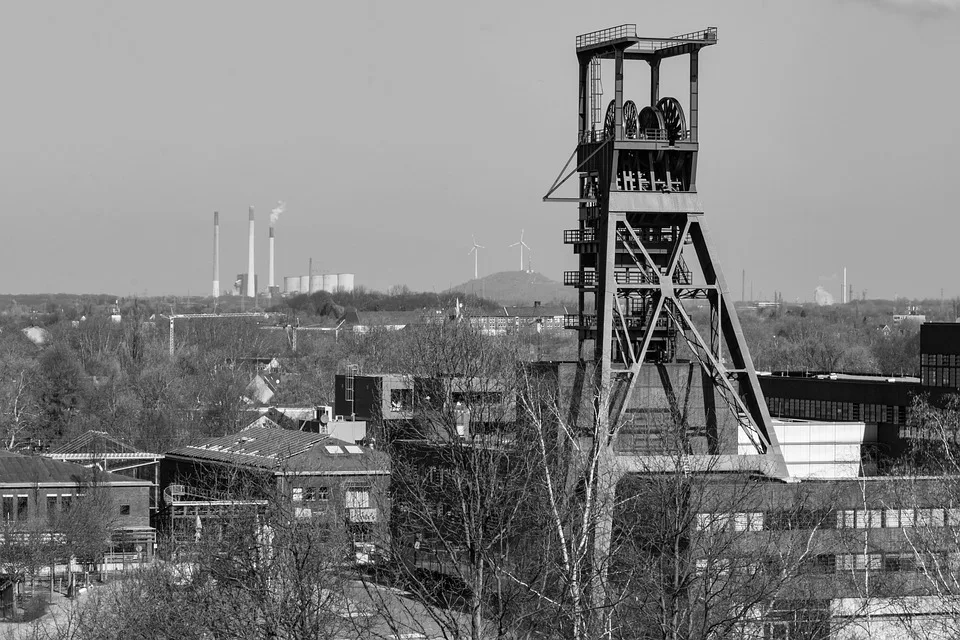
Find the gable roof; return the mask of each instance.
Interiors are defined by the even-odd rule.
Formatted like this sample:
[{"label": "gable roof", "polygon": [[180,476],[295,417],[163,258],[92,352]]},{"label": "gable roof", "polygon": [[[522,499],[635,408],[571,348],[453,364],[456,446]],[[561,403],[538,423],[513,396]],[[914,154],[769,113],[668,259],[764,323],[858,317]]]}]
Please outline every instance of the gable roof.
[{"label": "gable roof", "polygon": [[133,484],[151,486],[150,482],[112,473],[99,472],[77,464],[63,462],[40,456],[28,456],[0,450],[0,484],[82,484],[94,482],[101,484]]},{"label": "gable roof", "polygon": [[332,438],[325,434],[289,430],[264,425],[274,424],[265,415],[238,433],[209,439],[168,452],[166,456],[249,467],[280,472],[313,473],[348,473],[383,472],[386,466],[373,450]]}]

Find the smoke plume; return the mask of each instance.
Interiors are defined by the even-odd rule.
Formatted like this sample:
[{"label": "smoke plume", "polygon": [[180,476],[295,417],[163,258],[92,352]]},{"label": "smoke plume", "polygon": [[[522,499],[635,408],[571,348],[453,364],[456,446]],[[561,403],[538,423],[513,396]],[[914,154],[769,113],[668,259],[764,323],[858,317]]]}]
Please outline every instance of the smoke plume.
[{"label": "smoke plume", "polygon": [[270,217],[270,225],[275,225],[279,217],[285,210],[286,204],[282,201],[278,201],[278,206],[271,210]]}]

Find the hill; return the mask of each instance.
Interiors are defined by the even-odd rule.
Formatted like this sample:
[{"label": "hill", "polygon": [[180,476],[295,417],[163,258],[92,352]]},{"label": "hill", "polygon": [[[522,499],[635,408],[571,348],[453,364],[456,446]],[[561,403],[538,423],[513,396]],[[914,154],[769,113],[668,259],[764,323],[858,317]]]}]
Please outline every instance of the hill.
[{"label": "hill", "polygon": [[537,272],[515,271],[505,271],[488,275],[482,278],[471,280],[451,288],[444,293],[460,293],[474,295],[490,300],[494,300],[503,305],[514,306],[530,305],[535,301],[546,303],[556,302],[565,303],[575,303],[577,298],[574,290]]}]

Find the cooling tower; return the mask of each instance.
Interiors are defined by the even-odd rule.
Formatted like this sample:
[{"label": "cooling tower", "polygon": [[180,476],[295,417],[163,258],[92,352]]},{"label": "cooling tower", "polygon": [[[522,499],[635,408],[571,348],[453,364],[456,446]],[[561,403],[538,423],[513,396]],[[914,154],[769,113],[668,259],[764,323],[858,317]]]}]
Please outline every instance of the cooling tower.
[{"label": "cooling tower", "polygon": [[341,273],[336,276],[338,288],[346,292],[352,292],[354,289],[354,274],[350,273]]},{"label": "cooling tower", "polygon": [[283,281],[284,283],[284,292],[288,294],[300,293],[300,276],[293,276],[291,277],[284,277]]},{"label": "cooling tower", "polygon": [[299,289],[300,293],[305,294],[310,293],[310,276],[300,276],[299,280],[300,284],[299,285]]},{"label": "cooling tower", "polygon": [[310,275],[310,286],[311,292],[316,292],[324,290],[323,285],[323,276],[319,275]]},{"label": "cooling tower", "polygon": [[336,274],[324,274],[322,277],[322,290],[328,292],[332,292],[336,291],[338,282]]}]

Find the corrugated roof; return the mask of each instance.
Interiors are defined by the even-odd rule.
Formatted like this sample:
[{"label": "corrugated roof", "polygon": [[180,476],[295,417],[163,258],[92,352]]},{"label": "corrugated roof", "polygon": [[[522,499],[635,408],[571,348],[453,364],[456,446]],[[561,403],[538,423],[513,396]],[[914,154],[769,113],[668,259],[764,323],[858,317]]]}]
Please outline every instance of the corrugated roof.
[{"label": "corrugated roof", "polygon": [[[205,440],[197,444],[179,448],[165,455],[251,467],[300,473],[317,473],[386,471],[386,465],[374,451],[365,447],[360,447],[360,453],[355,452],[355,445],[325,435],[256,425],[235,434]],[[263,416],[261,425],[271,421]]]},{"label": "corrugated roof", "polygon": [[27,484],[68,483],[77,484],[95,481],[100,484],[131,483],[150,485],[149,481],[136,479],[113,473],[97,472],[77,464],[62,462],[43,457],[26,456],[10,452],[0,451],[0,484]]}]

